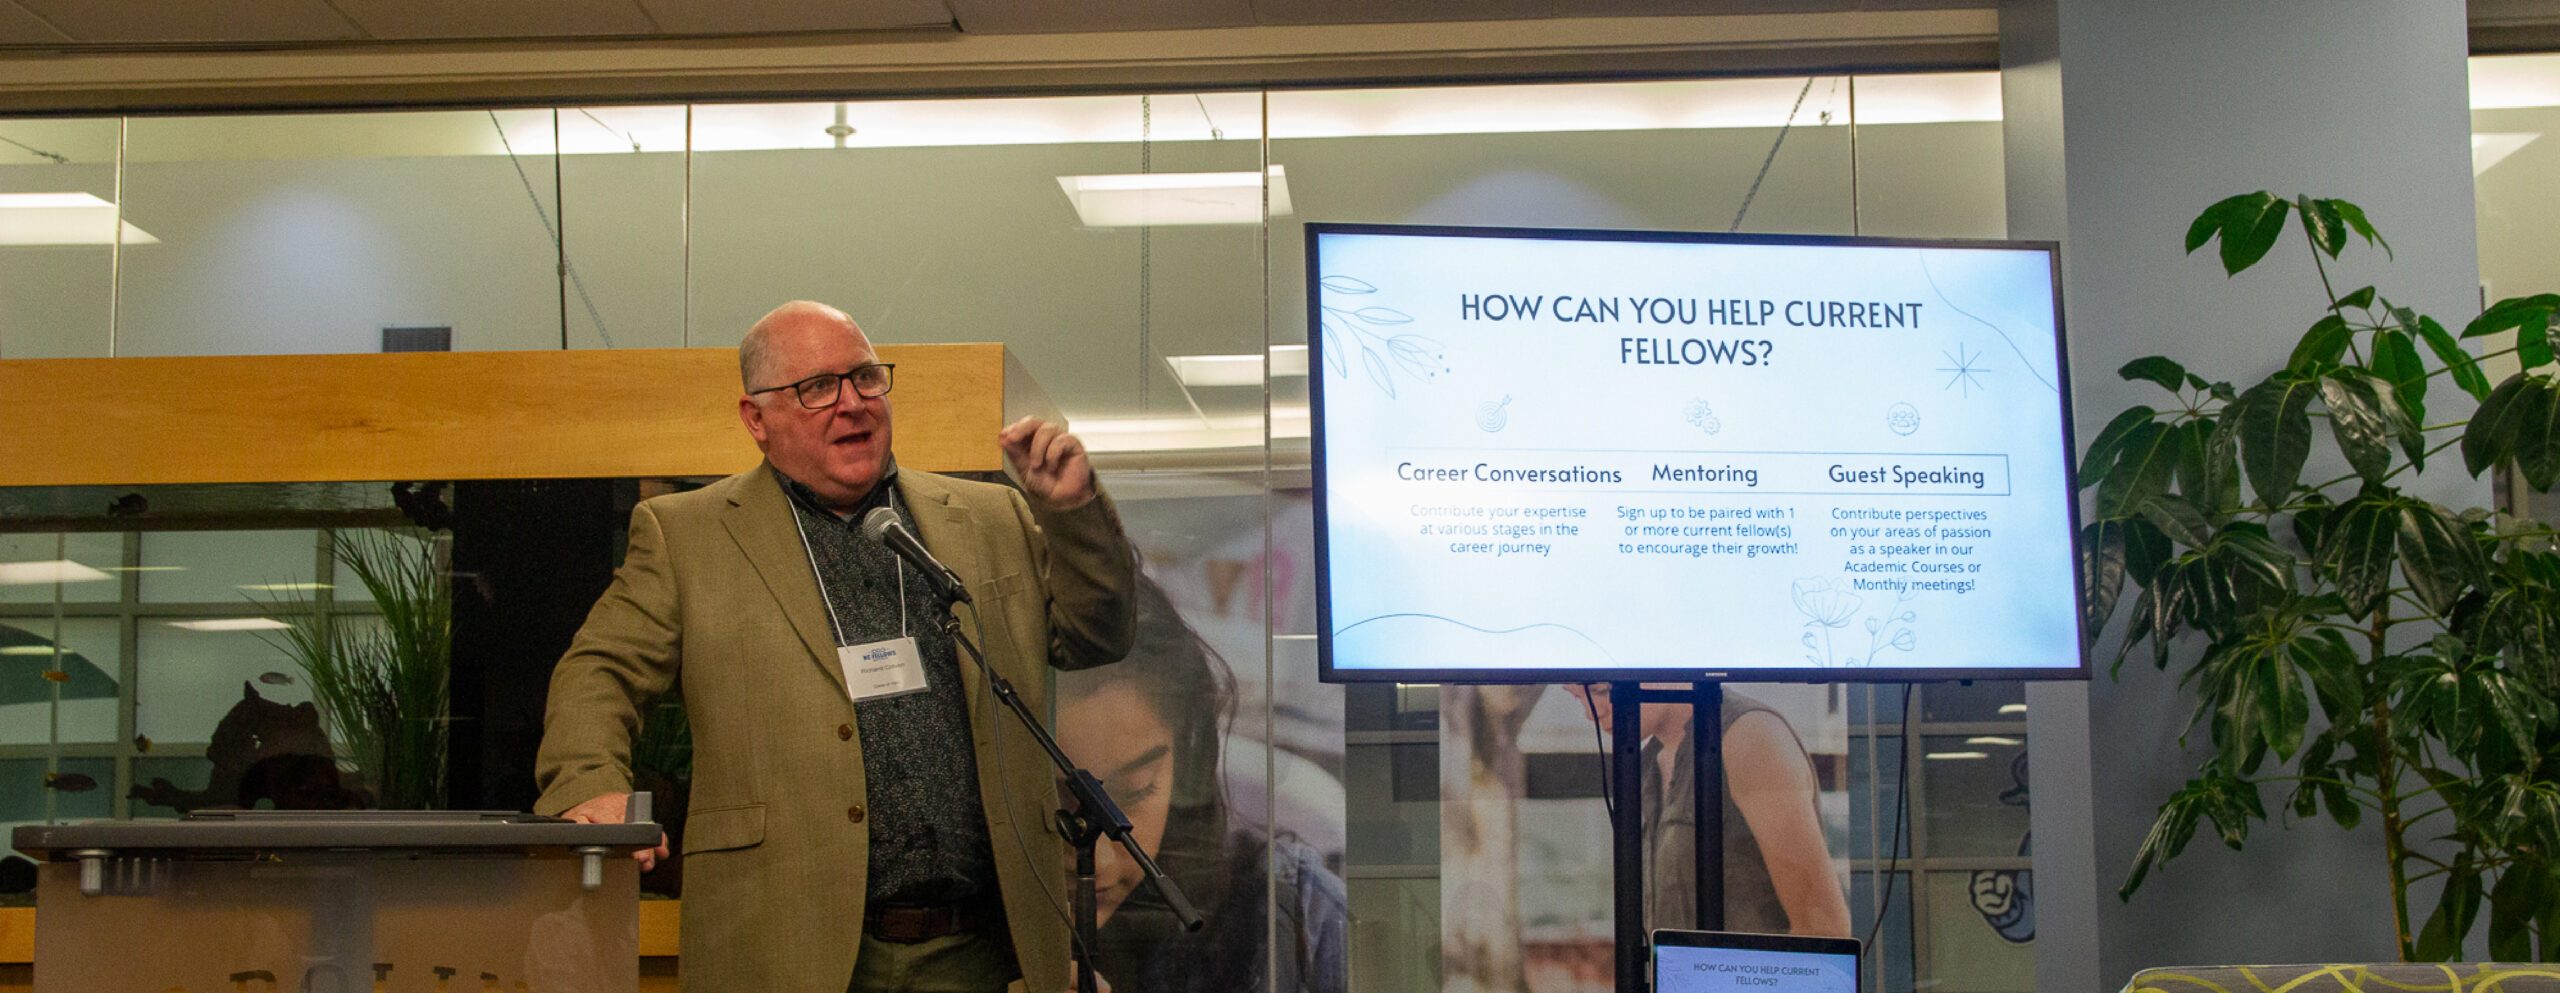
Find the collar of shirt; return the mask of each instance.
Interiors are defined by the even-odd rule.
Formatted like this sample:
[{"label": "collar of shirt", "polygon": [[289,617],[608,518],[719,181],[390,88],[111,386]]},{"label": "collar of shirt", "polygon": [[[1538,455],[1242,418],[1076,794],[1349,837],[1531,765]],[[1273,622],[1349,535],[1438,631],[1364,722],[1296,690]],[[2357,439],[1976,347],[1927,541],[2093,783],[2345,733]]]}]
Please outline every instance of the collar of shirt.
[{"label": "collar of shirt", "polygon": [[825,506],[813,489],[775,468],[772,472],[790,499],[814,513],[856,525],[874,507],[892,506],[898,470],[897,464],[891,455],[879,480],[852,511],[840,513]]}]

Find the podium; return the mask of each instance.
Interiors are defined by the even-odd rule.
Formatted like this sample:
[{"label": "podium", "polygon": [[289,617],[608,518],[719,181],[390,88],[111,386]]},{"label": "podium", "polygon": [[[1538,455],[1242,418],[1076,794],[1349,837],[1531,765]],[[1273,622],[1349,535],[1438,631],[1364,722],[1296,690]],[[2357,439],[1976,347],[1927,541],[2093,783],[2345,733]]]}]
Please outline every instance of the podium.
[{"label": "podium", "polygon": [[580,824],[512,813],[379,811],[199,812],[181,821],[130,821],[18,827],[12,845],[39,861],[34,993],[88,993],[107,990],[277,993],[391,991],[450,993],[626,993],[636,988],[638,868],[628,853],[660,841],[656,823]]}]

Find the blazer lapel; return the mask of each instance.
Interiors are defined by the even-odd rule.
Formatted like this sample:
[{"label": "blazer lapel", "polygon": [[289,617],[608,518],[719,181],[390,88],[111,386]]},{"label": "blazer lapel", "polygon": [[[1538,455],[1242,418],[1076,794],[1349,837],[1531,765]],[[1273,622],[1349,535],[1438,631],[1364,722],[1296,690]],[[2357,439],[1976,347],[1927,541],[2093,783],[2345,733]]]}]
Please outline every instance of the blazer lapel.
[{"label": "blazer lapel", "polygon": [[[916,521],[918,538],[937,560],[957,574],[983,608],[986,599],[985,566],[979,554],[973,515],[941,476],[901,469],[897,477],[910,514]],[[983,678],[978,666],[963,653],[958,662],[969,700],[977,700]],[[1001,624],[1001,618],[990,618],[989,624]]]},{"label": "blazer lapel", "polygon": [[788,499],[769,466],[762,466],[736,481],[722,522],[809,651],[811,660],[843,691],[844,677],[835,661],[835,637]]}]

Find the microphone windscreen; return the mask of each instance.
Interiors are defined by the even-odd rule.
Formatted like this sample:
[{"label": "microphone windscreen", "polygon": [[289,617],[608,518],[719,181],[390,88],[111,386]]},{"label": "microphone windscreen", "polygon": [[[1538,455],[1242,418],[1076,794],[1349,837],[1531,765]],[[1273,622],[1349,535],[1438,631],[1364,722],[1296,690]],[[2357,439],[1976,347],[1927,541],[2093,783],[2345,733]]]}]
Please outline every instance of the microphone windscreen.
[{"label": "microphone windscreen", "polygon": [[864,534],[875,541],[885,541],[888,531],[899,526],[895,511],[890,507],[876,507],[866,515],[861,526]]}]

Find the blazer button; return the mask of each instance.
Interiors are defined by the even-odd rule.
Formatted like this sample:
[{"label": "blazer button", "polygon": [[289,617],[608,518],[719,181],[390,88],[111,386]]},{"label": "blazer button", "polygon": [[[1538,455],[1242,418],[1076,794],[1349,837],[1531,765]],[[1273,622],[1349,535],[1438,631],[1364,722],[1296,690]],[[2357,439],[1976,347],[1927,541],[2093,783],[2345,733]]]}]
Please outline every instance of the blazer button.
[{"label": "blazer button", "polygon": [[837,733],[840,740],[844,740],[848,741],[852,739],[854,731],[850,723],[840,724]]},{"label": "blazer button", "polygon": [[859,803],[851,805],[848,809],[847,814],[850,823],[860,823],[864,821],[866,814],[864,807]]}]

